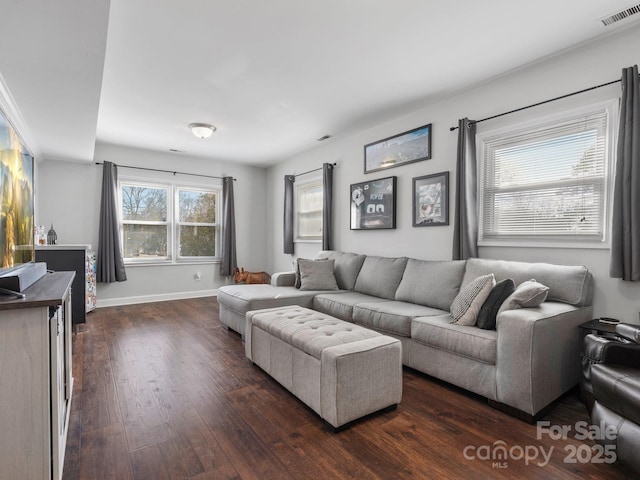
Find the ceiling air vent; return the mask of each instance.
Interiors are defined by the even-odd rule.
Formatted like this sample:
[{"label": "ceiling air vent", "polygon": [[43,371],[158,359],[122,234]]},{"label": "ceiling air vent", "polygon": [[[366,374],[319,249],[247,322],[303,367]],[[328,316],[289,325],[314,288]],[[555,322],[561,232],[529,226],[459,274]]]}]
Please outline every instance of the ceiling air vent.
[{"label": "ceiling air vent", "polygon": [[601,19],[600,21],[604,27],[609,26],[615,23],[637,14],[640,13],[640,4],[638,4],[633,6]]}]

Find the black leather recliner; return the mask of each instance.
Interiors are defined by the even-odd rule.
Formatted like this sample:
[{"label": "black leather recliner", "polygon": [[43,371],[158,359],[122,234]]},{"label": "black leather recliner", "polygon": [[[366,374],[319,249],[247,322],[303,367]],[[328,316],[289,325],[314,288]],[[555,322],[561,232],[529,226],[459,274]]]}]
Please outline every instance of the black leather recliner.
[{"label": "black leather recliner", "polygon": [[[590,334],[585,337],[584,364],[584,378],[581,386],[587,407],[590,411],[592,424],[598,427],[600,434],[596,436],[596,441],[615,451],[618,460],[640,475],[640,326],[624,324],[616,326],[617,339],[605,338]],[[590,391],[592,391],[593,405],[590,409]]]}]

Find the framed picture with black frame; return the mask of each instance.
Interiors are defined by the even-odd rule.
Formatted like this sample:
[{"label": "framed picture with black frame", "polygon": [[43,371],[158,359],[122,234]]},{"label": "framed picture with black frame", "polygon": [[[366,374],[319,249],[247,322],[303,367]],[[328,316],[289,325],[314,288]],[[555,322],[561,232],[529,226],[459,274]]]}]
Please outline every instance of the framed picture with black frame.
[{"label": "framed picture with black frame", "polygon": [[413,178],[413,227],[436,226],[442,226],[449,225],[449,171]]},{"label": "framed picture with black frame", "polygon": [[429,159],[431,158],[431,139],[432,125],[428,124],[366,145],[364,147],[364,174]]},{"label": "framed picture with black frame", "polygon": [[354,184],[350,185],[350,229],[355,230],[396,229],[396,203],[397,177],[393,176]]}]

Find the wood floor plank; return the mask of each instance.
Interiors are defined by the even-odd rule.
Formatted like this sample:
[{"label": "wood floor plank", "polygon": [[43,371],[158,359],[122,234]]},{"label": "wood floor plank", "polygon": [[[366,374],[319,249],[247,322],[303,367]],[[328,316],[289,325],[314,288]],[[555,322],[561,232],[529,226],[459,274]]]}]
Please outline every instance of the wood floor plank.
[{"label": "wood floor plank", "polygon": [[181,412],[179,418],[174,419],[175,423],[179,425],[180,430],[191,446],[204,470],[203,474],[194,475],[193,478],[203,477],[219,479],[235,479],[240,477],[229,458],[211,430],[207,426],[196,410],[189,410]]},{"label": "wood floor plank", "polygon": [[[73,339],[74,387],[63,480],[123,480],[190,479],[194,480],[347,479],[528,479],[551,478],[563,480],[592,479],[620,480],[628,477],[618,465],[566,462],[569,449],[592,448],[594,443],[576,438],[575,431],[562,440],[539,435],[537,428],[490,407],[483,398],[407,368],[403,372],[403,400],[396,410],[370,416],[335,434],[318,415],[246,358],[241,336],[221,328],[217,302],[213,297],[148,304],[101,308],[87,316],[87,323],[77,328]],[[490,449],[496,445],[552,451],[549,463],[543,466],[514,457],[502,463],[477,456],[479,449]],[[560,400],[543,420],[570,427],[589,420],[585,410],[574,393]]]},{"label": "wood floor plank", "polygon": [[[104,427],[83,432],[82,439],[82,447],[80,453],[80,467],[78,473],[78,478],[97,480],[130,480],[134,478],[131,468],[130,458],[123,427],[119,425],[110,425]],[[63,474],[64,479],[72,478],[73,472],[67,472],[66,465]],[[134,477],[138,478],[154,478],[152,477]]]},{"label": "wood floor plank", "polygon": [[242,419],[225,398],[223,392],[212,391],[205,385],[200,385],[198,389],[191,390],[197,408],[205,423],[209,427],[236,469],[243,479],[255,479],[274,478],[293,479],[273,453],[259,438],[251,427]]}]

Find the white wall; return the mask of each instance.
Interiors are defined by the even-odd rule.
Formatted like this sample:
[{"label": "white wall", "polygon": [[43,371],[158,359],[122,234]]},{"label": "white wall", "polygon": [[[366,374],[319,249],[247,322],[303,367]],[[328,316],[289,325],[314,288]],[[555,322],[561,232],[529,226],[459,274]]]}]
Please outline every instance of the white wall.
[{"label": "white wall", "polygon": [[[252,271],[266,270],[268,255],[264,238],[267,230],[265,217],[263,213],[266,199],[266,169],[191,158],[186,155],[154,152],[111,145],[96,145],[95,161],[110,161],[120,165],[129,165],[217,176],[232,176],[238,180],[234,184],[238,263]],[[95,251],[98,245],[98,225],[102,172],[102,167],[98,165],[46,160],[38,163],[36,185],[36,223],[48,227],[53,223],[58,235],[58,242],[62,244],[91,244]],[[127,282],[98,285],[98,306],[102,306],[208,295],[214,294],[218,286],[228,283],[228,279],[219,276],[219,264],[204,264],[137,266],[127,266]],[[118,175],[133,175],[137,177],[162,180],[174,175],[121,168]],[[204,180],[178,174],[177,179],[187,182]],[[217,185],[221,185],[219,180],[203,179]],[[195,280],[194,274],[201,272],[201,280]]]},{"label": "white wall", "polygon": [[[324,162],[338,162],[334,176],[335,226],[334,249],[388,256],[406,256],[423,259],[451,260],[453,227],[413,228],[411,218],[412,178],[449,170],[452,191],[455,184],[455,170],[457,133],[448,131],[462,116],[476,120],[620,78],[621,68],[640,62],[640,27],[635,27],[511,73],[440,102],[426,105],[416,105],[415,111],[371,129],[343,137],[336,136],[318,148],[296,156],[269,169],[268,176],[269,207],[267,213],[271,231],[269,249],[270,271],[291,270],[292,256],[282,254],[282,230],[283,175],[303,172],[320,166]],[[628,321],[637,321],[640,308],[640,284],[609,279],[609,250],[586,249],[498,248],[483,247],[479,253],[482,257],[529,261],[544,261],[562,264],[584,264],[593,272],[595,279],[594,312],[595,316],[612,316]],[[397,225],[396,230],[366,231],[350,231],[349,226],[349,184],[391,175],[398,176]],[[432,159],[366,175],[363,171],[363,145],[427,123],[433,123]],[[615,85],[477,125],[479,133],[511,123],[518,122],[620,96],[620,84]],[[296,256],[315,256],[320,247],[316,244],[296,244]]]}]

